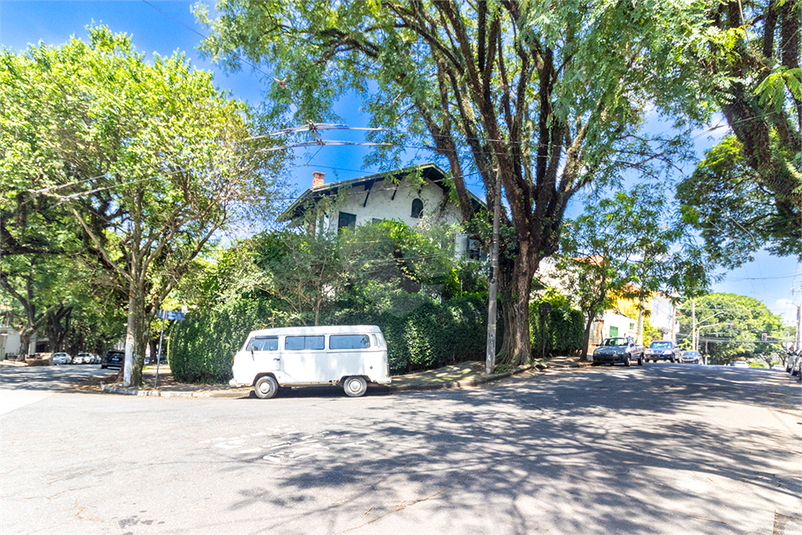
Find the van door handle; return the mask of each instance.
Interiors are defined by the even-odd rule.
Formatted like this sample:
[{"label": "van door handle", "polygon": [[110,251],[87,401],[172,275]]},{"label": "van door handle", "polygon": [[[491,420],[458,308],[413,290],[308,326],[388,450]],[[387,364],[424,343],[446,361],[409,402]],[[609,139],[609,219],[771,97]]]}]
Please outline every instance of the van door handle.
[{"label": "van door handle", "polygon": [[282,359],[278,358],[273,358],[274,361],[279,361]]}]

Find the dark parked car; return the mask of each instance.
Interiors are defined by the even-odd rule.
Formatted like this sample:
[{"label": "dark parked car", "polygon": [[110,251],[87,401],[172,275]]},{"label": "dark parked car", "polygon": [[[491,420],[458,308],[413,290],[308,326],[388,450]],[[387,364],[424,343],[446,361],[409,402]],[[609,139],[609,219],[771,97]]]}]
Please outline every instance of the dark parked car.
[{"label": "dark parked car", "polygon": [[104,369],[106,368],[111,369],[121,369],[123,365],[125,354],[123,351],[117,350],[111,350],[105,355],[101,361],[101,368]]},{"label": "dark parked car", "polygon": [[670,340],[658,340],[652,342],[650,346],[645,351],[645,357],[647,361],[657,362],[659,360],[668,360],[673,363],[679,361],[681,356],[681,350],[677,344]]},{"label": "dark parked car", "polygon": [[593,365],[606,364],[612,365],[616,363],[622,363],[626,366],[630,366],[633,360],[637,361],[638,365],[642,366],[644,361],[643,346],[636,344],[634,339],[630,337],[611,337],[606,339],[593,351]]}]

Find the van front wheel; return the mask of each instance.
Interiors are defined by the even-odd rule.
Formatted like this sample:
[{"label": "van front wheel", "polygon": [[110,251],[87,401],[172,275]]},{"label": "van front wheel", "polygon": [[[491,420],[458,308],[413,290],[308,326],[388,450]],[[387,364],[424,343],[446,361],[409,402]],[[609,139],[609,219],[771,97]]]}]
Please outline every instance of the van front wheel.
[{"label": "van front wheel", "polygon": [[262,376],[255,382],[254,388],[256,396],[262,399],[268,399],[274,397],[278,390],[278,384],[275,378],[271,376]]},{"label": "van front wheel", "polygon": [[347,396],[352,397],[359,397],[365,395],[367,388],[367,383],[363,377],[355,376],[345,378],[343,384],[343,388]]}]

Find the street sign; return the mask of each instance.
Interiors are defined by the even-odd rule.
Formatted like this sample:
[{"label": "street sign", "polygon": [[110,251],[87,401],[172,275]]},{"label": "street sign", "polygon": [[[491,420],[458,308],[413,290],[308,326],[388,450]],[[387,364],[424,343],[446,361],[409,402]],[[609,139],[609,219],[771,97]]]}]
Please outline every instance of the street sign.
[{"label": "street sign", "polygon": [[157,317],[161,319],[180,321],[182,321],[185,319],[185,315],[183,312],[175,311],[171,311],[159,310]]}]

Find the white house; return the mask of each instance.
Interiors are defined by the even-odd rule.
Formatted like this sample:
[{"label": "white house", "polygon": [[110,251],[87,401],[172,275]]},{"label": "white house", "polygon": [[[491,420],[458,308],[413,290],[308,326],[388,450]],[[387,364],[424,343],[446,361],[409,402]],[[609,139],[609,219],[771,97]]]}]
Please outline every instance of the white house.
[{"label": "white house", "polygon": [[7,356],[18,355],[20,348],[20,336],[17,330],[10,326],[11,318],[11,308],[0,305],[0,360],[4,360]]},{"label": "white house", "polygon": [[[325,173],[313,172],[313,184],[279,216],[279,221],[289,221],[292,226],[305,225],[310,232],[334,232],[344,228],[353,228],[358,225],[386,220],[398,220],[414,228],[419,227],[423,221],[432,224],[440,222],[451,223],[462,223],[462,218],[458,205],[450,198],[446,178],[446,173],[435,164],[430,163],[423,165],[325,184]],[[467,237],[461,234],[457,241],[457,255],[468,256],[472,244]],[[485,205],[478,197],[469,193],[475,208]]]}]

